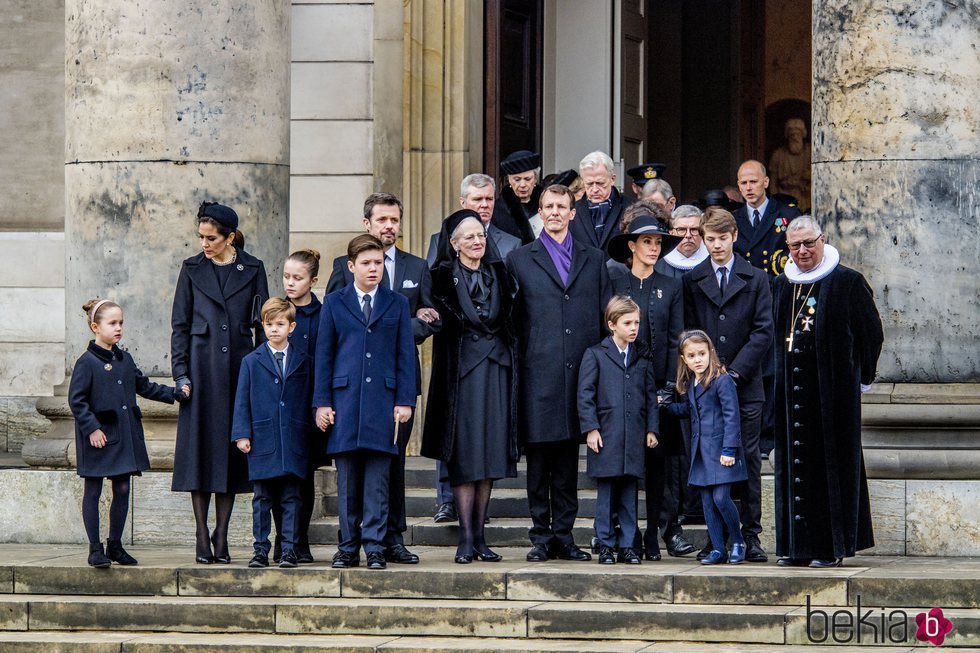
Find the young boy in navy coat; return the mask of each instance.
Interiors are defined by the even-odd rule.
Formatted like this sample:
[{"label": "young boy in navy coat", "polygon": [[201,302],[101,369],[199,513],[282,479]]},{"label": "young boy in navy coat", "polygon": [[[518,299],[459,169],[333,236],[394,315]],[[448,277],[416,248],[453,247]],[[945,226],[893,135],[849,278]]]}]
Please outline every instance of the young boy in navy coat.
[{"label": "young boy in navy coat", "polygon": [[296,547],[301,505],[301,484],[308,472],[308,436],[311,413],[311,361],[303,352],[289,345],[288,337],[295,327],[295,307],[285,298],[271,298],[264,303],[261,314],[266,341],[243,359],[237,389],[231,439],[248,458],[249,478],[253,485],[253,521],[254,553],[248,567],[268,567],[273,506],[282,511],[282,555],[279,566],[285,568],[297,567]]},{"label": "young boy in navy coat", "polygon": [[341,540],[333,561],[333,568],[347,568],[359,565],[359,551],[363,544],[369,569],[385,569],[384,538],[387,530],[391,457],[398,455],[397,436],[399,425],[410,420],[416,401],[416,367],[414,337],[407,298],[381,284],[384,268],[383,243],[373,235],[365,234],[353,238],[348,245],[348,267],[354,278],[353,283],[326,296],[322,308],[316,349],[313,405],[316,409],[316,426],[322,430],[333,427],[327,439],[327,454],[335,460],[338,476],[338,494]]}]

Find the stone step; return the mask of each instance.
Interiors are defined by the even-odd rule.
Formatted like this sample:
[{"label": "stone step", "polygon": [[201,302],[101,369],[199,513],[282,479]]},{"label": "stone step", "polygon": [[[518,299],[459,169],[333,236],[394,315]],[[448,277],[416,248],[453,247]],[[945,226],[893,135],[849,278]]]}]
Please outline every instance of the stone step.
[{"label": "stone step", "polygon": [[[0,598],[0,630],[84,631],[153,631],[191,633],[237,633],[260,634],[413,636],[719,642],[804,645],[825,640],[824,626],[835,612],[847,613],[855,623],[854,608],[697,604],[620,604],[613,609],[605,602],[536,602],[509,600],[454,601],[419,599],[166,597],[70,596],[7,595]],[[946,646],[975,646],[980,644],[980,613],[976,610],[947,609],[943,614],[956,625],[946,640]],[[889,630],[894,622],[902,633],[901,642],[909,642],[909,633],[916,633],[915,618],[924,608],[907,608],[896,614],[897,607],[889,605],[887,619],[884,610],[870,610],[869,624],[879,611]],[[866,643],[873,641],[870,628],[862,629]],[[896,643],[882,638],[879,643]]]}]

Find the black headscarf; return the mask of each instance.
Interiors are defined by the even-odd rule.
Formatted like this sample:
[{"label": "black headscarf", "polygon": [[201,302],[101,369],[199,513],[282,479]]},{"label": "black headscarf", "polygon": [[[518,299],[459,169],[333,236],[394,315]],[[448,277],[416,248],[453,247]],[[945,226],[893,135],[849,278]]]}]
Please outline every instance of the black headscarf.
[{"label": "black headscarf", "polygon": [[[457,254],[451,243],[451,236],[462,221],[468,218],[474,218],[482,224],[482,220],[477,212],[467,209],[460,209],[443,220],[438,240],[438,252],[431,269],[435,269],[444,264],[450,264],[457,259]],[[485,261],[497,259],[496,249],[488,243],[486,247],[483,259]]]}]

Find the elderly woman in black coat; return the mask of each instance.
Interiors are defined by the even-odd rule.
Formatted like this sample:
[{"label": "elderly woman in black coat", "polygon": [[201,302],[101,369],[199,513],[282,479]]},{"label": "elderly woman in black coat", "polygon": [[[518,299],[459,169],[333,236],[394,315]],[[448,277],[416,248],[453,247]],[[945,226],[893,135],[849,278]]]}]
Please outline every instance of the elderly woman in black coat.
[{"label": "elderly woman in black coat", "polygon": [[[667,224],[657,215],[659,208],[645,213],[641,208],[627,224],[624,233],[614,236],[607,247],[610,258],[624,265],[610,268],[610,280],[615,294],[629,296],[641,307],[641,323],[637,339],[638,349],[644,350],[652,365],[657,390],[672,388],[676,373],[678,337],[683,328],[683,289],[680,281],[654,271],[658,259],[675,248],[681,239],[670,234]],[[677,421],[665,416],[661,427],[662,445],[646,451],[646,468],[645,481],[647,529],[644,538],[645,557],[649,560],[660,560],[658,529],[666,479],[665,456],[683,450]]]},{"label": "elderly woman in black coat", "polygon": [[486,546],[484,524],[494,479],[516,476],[517,444],[514,338],[510,322],[511,290],[506,269],[492,248],[486,248],[486,232],[477,212],[462,209],[444,220],[440,241],[442,248],[432,270],[432,299],[442,318],[442,329],[434,336],[432,379],[429,390],[422,446],[422,455],[446,461],[461,525],[455,563],[471,563],[474,557],[486,561],[501,561],[501,557]]},{"label": "elderly woman in black coat", "polygon": [[[241,361],[264,338],[258,317],[259,308],[269,295],[266,273],[262,261],[244,252],[244,238],[238,230],[238,216],[230,207],[205,202],[199,209],[197,223],[202,252],[184,261],[177,282],[172,312],[172,373],[178,387],[191,386],[191,400],[179,408],[172,491],[190,491],[196,524],[196,561],[201,564],[230,563],[227,534],[236,493],[251,492],[246,458],[230,440],[232,415]],[[216,522],[214,532],[209,534],[207,520],[212,492],[215,496]]]}]

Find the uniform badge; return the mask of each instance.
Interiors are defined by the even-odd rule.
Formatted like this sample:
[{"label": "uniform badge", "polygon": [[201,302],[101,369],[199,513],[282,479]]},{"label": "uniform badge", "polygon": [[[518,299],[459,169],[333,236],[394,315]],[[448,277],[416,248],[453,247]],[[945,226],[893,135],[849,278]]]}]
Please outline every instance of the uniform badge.
[{"label": "uniform badge", "polygon": [[239,263],[236,267],[237,270],[240,271],[244,271],[244,265]]},{"label": "uniform badge", "polygon": [[813,325],[814,321],[812,317],[807,316],[807,317],[801,319],[802,331],[811,331],[810,327]]},{"label": "uniform badge", "polygon": [[104,366],[105,371],[110,371],[113,369],[111,363],[106,363]]},{"label": "uniform badge", "polygon": [[454,286],[457,286],[458,284],[459,279],[456,277],[453,278]]}]

